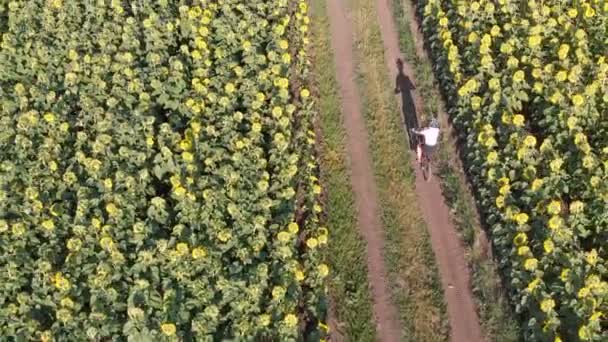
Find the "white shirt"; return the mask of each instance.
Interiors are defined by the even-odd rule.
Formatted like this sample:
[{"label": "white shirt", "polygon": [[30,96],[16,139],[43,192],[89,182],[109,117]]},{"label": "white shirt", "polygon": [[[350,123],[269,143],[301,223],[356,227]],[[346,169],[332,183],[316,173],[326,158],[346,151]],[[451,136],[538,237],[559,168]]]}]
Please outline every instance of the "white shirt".
[{"label": "white shirt", "polygon": [[416,131],[420,134],[424,136],[425,141],[425,145],[431,146],[435,146],[437,143],[440,131],[439,128],[429,127],[422,130]]}]

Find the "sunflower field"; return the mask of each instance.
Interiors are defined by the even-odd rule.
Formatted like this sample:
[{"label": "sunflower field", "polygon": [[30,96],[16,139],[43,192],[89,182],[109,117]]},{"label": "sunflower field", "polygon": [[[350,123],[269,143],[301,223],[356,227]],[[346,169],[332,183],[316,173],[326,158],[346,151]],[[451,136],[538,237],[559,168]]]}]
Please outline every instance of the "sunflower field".
[{"label": "sunflower field", "polygon": [[608,142],[608,2],[595,0],[566,1],[506,0],[491,1],[423,0],[417,3],[426,39],[432,53],[438,79],[447,100],[449,113],[463,142],[463,156],[487,224],[516,310],[523,320],[523,338],[530,341],[608,341]]},{"label": "sunflower field", "polygon": [[322,258],[329,231],[322,225],[313,130],[314,105],[307,87],[309,77],[307,4],[297,0],[186,0],[130,1],[107,0],[0,0],[0,336],[17,341],[155,341],[243,339],[295,340],[305,336],[317,340],[323,337],[326,306],[324,280],[329,271]]}]

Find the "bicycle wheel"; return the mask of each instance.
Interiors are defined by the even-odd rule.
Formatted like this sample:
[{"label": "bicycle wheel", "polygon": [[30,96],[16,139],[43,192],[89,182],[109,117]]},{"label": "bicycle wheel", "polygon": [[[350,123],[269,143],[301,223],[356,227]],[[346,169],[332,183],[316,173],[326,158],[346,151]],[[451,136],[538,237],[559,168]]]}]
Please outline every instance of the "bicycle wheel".
[{"label": "bicycle wheel", "polygon": [[424,158],[421,161],[420,166],[424,180],[428,180],[428,164],[426,158],[422,157]]},{"label": "bicycle wheel", "polygon": [[422,170],[423,176],[426,181],[430,181],[431,175],[431,164],[429,159],[425,157],[424,158],[421,166]]}]

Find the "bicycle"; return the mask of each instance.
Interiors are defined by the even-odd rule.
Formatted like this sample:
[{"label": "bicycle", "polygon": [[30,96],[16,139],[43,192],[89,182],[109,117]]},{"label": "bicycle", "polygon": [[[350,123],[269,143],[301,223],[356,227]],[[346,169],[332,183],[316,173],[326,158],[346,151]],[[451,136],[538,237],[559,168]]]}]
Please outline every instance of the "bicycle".
[{"label": "bicycle", "polygon": [[[417,147],[416,149],[417,157],[423,176],[426,181],[430,181],[432,173],[431,166],[431,157],[426,153],[424,153],[425,148],[424,137],[416,134],[418,141]],[[412,132],[414,131],[412,128]]]}]

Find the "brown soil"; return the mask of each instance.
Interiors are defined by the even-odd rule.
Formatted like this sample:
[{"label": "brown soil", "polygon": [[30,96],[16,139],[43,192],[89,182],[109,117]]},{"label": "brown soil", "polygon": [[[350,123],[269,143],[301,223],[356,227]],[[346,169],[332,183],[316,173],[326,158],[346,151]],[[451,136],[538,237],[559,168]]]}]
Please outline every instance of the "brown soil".
[{"label": "brown soil", "polygon": [[[470,278],[468,265],[465,258],[465,250],[455,228],[450,219],[449,209],[444,200],[438,180],[434,178],[429,182],[425,181],[419,169],[416,164],[416,189],[419,205],[431,236],[432,247],[436,257],[447,304],[448,317],[450,322],[450,336],[452,341],[459,342],[475,342],[484,340],[470,286]],[[395,66],[397,59],[403,60],[403,73],[414,83],[415,77],[412,66],[404,60],[399,48],[397,32],[394,27],[393,18],[389,5],[389,0],[376,0],[381,31],[383,39],[387,66],[391,74],[396,73]],[[423,100],[414,89],[410,89],[415,107],[419,110],[423,109]],[[410,9],[410,28],[415,35],[418,31],[413,9]],[[418,34],[416,47],[420,54],[423,50],[421,38]]]},{"label": "brown soil", "polygon": [[364,118],[362,114],[357,85],[355,81],[355,67],[352,47],[353,39],[351,23],[347,17],[347,10],[344,0],[328,0],[327,4],[329,17],[331,21],[332,46],[334,50],[337,80],[340,87],[340,91],[345,128],[347,135],[347,149],[351,173],[351,179],[357,211],[358,225],[360,232],[367,244],[367,261],[368,275],[373,301],[373,312],[376,325],[377,336],[380,341],[400,341],[400,332],[398,316],[396,308],[392,302],[383,256],[384,236],[379,214],[378,198],[368,143],[368,137]]}]

